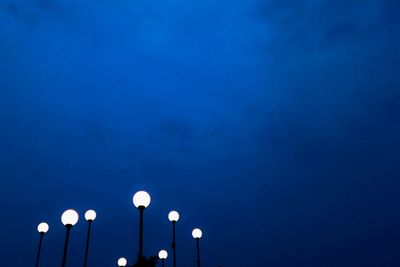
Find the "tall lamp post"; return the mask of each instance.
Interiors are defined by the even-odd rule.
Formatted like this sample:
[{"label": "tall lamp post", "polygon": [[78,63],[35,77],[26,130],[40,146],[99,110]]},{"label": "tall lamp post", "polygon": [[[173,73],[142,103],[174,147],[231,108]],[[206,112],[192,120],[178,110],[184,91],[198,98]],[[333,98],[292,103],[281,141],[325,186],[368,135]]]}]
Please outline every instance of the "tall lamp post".
[{"label": "tall lamp post", "polygon": [[160,258],[162,263],[162,267],[165,267],[165,261],[168,256],[168,254],[166,250],[160,250],[158,254],[159,258]]},{"label": "tall lamp post", "polygon": [[171,246],[173,251],[173,266],[176,267],[176,223],[179,219],[180,217],[178,212],[176,211],[171,211],[172,212],[169,212],[168,217],[169,221],[173,224],[172,225],[173,232],[172,241],[173,239],[172,244]]},{"label": "tall lamp post", "polygon": [[139,250],[138,257],[140,261],[143,257],[143,217],[144,209],[148,207],[151,201],[151,197],[150,196],[147,192],[143,191],[138,191],[133,197],[133,203],[135,207],[139,209],[140,213],[140,222],[139,241]]},{"label": "tall lamp post", "polygon": [[66,210],[62,215],[61,219],[62,223],[66,226],[66,236],[64,245],[64,249],[62,261],[62,267],[65,267],[66,265],[67,252],[68,248],[69,238],[71,228],[78,222],[79,216],[77,212],[75,210],[69,209],[70,210]]},{"label": "tall lamp post", "polygon": [[194,230],[193,228],[192,235],[195,240],[196,240],[197,254],[197,267],[200,267],[200,240],[202,236],[202,232],[199,228],[195,228]]},{"label": "tall lamp post", "polygon": [[127,260],[125,258],[121,257],[122,258],[119,258],[117,262],[118,266],[119,267],[125,267],[127,264]]},{"label": "tall lamp post", "polygon": [[87,266],[88,258],[89,245],[91,230],[91,226],[93,222],[96,218],[96,212],[93,210],[87,210],[85,214],[85,219],[88,223],[88,228],[87,235],[85,252],[84,263],[84,267],[86,267]]},{"label": "tall lamp post", "polygon": [[38,248],[36,260],[36,262],[35,266],[38,267],[39,265],[39,263],[41,252],[43,238],[45,234],[46,233],[47,233],[49,229],[49,225],[47,223],[43,222],[38,225],[37,229],[40,235],[39,243]]}]

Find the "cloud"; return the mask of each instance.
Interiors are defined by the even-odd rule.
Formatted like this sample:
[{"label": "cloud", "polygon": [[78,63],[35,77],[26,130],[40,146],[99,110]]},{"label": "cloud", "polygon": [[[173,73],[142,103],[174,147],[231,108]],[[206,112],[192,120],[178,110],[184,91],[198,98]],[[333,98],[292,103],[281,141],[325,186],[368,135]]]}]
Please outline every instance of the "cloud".
[{"label": "cloud", "polygon": [[[8,1],[2,3],[0,15],[2,40],[0,44],[0,101],[2,136],[0,140],[0,176],[9,177],[2,191],[4,197],[18,209],[29,209],[38,217],[54,207],[72,202],[88,203],[93,200],[101,207],[117,206],[137,186],[148,186],[167,199],[154,206],[157,214],[165,212],[159,206],[177,203],[191,215],[186,217],[189,224],[204,218],[221,218],[210,223],[209,259],[225,258],[228,266],[239,265],[224,249],[217,255],[212,254],[218,244],[223,247],[221,236],[231,236],[230,230],[254,246],[238,246],[247,255],[261,255],[266,250],[277,256],[271,260],[277,266],[293,266],[292,260],[301,266],[337,266],[347,261],[348,239],[358,242],[361,237],[352,234],[353,222],[358,222],[361,234],[368,234],[368,221],[377,220],[377,232],[385,227],[376,217],[387,219],[394,208],[384,201],[385,196],[395,199],[399,169],[395,161],[398,149],[399,109],[399,54],[398,1],[202,1],[101,1]],[[387,207],[386,213],[363,214],[368,204]],[[329,263],[319,255],[326,255],[327,251],[336,251],[339,255]],[[256,257],[246,266],[254,266],[269,259]],[[51,201],[51,206],[36,210],[36,204]],[[258,205],[246,206],[239,198],[252,200]],[[15,199],[15,192],[19,187],[26,197]],[[246,222],[236,222],[238,212],[247,218]],[[105,253],[99,253],[98,264],[106,262]],[[126,212],[119,211],[120,221],[127,222]],[[257,243],[253,236],[269,242]],[[245,227],[251,231],[249,235],[241,230]],[[27,198],[38,198],[33,204]],[[306,259],[317,259],[314,265]],[[36,182],[30,189],[33,176]],[[298,256],[299,246],[303,256]]]},{"label": "cloud", "polygon": [[272,45],[278,49],[282,46],[289,45],[292,49],[296,47],[305,51],[310,50],[328,49],[341,44],[346,46],[354,42],[366,42],[374,38],[380,34],[390,31],[398,31],[393,26],[399,21],[397,16],[393,13],[400,8],[398,1],[361,1],[357,2],[347,1],[260,1],[255,6],[254,16],[264,21],[273,32]]}]

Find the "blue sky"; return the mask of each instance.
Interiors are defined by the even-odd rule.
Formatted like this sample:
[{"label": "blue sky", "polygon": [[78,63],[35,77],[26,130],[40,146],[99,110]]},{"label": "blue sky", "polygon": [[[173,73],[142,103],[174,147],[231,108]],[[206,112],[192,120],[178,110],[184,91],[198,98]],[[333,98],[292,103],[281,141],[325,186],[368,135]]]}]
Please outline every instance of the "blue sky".
[{"label": "blue sky", "polygon": [[[59,219],[63,210],[75,207],[82,215],[88,207],[98,210],[98,219],[94,224],[90,263],[97,266],[112,266],[118,257],[125,256],[133,262],[137,248],[138,213],[130,202],[136,190],[146,189],[154,199],[145,216],[145,255],[155,255],[160,248],[169,248],[170,226],[166,219],[169,209],[178,209],[183,217],[178,229],[178,263],[182,266],[195,265],[194,243],[190,236],[191,228],[198,226],[205,230],[202,242],[204,266],[394,266],[400,264],[399,195],[400,71],[400,2],[396,0],[376,1],[349,1],[207,0],[203,1],[51,0],[0,0],[0,165],[2,216],[7,230],[0,242],[2,265],[7,266],[24,266],[33,264],[38,237],[34,227],[43,219],[49,222],[50,230],[43,247],[42,266],[57,266],[61,260],[64,231]],[[81,220],[72,233],[69,266],[79,266],[82,261],[86,226]]]}]

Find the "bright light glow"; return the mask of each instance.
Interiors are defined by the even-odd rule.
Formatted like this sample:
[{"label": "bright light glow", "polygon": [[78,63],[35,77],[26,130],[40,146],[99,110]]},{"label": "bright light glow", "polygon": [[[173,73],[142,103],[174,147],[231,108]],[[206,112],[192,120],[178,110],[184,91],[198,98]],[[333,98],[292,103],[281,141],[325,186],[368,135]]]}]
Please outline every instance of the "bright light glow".
[{"label": "bright light glow", "polygon": [[202,232],[199,228],[195,228],[194,230],[193,228],[192,234],[193,238],[197,239],[202,237]]},{"label": "bright light glow", "polygon": [[151,200],[150,196],[147,192],[143,191],[138,191],[133,197],[133,204],[134,204],[136,208],[143,207],[145,208],[150,204]]},{"label": "bright light glow", "polygon": [[61,219],[62,223],[66,226],[69,225],[73,226],[78,222],[79,216],[77,212],[75,210],[69,209],[70,210],[66,210],[62,215]]},{"label": "bright light glow", "polygon": [[169,211],[168,218],[171,222],[176,222],[178,221],[180,217],[178,212],[176,211],[171,211],[170,213]]},{"label": "bright light glow", "polygon": [[158,255],[160,259],[166,259],[168,256],[168,254],[166,250],[160,250]]},{"label": "bright light glow", "polygon": [[127,260],[124,258],[119,258],[118,261],[118,265],[119,267],[123,267],[127,265]]},{"label": "bright light glow", "polygon": [[39,224],[37,228],[38,232],[41,233],[47,233],[49,229],[49,225],[47,223],[43,222]]},{"label": "bright light glow", "polygon": [[96,212],[93,210],[87,210],[85,214],[85,219],[88,221],[94,221],[96,218]]}]

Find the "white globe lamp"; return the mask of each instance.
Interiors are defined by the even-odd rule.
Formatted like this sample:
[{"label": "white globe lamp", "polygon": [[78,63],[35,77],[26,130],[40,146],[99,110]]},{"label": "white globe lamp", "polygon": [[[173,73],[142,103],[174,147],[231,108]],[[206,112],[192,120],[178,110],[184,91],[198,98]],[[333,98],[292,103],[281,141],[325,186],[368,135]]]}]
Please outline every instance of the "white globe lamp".
[{"label": "white globe lamp", "polygon": [[49,225],[45,222],[43,222],[39,224],[37,228],[38,232],[42,234],[43,234],[47,233],[49,229]]},{"label": "white globe lamp", "polygon": [[199,228],[195,228],[194,230],[193,228],[192,234],[193,238],[198,239],[200,239],[202,236],[202,232]]},{"label": "white globe lamp", "polygon": [[136,208],[147,208],[149,205],[151,201],[151,198],[149,194],[145,191],[138,191],[133,197],[133,204],[134,204]]},{"label": "white globe lamp", "polygon": [[176,211],[171,211],[170,213],[169,211],[168,218],[170,222],[177,222],[179,220],[180,216],[178,212]]},{"label": "white globe lamp", "polygon": [[158,255],[161,260],[165,260],[168,256],[168,254],[166,250],[160,250],[158,254]]},{"label": "white globe lamp", "polygon": [[125,267],[127,264],[127,260],[124,258],[119,258],[117,264],[118,262],[118,266],[121,267]]},{"label": "white globe lamp", "polygon": [[95,211],[93,210],[87,210],[85,214],[85,220],[88,221],[93,221],[97,218],[95,217],[97,216]]},{"label": "white globe lamp", "polygon": [[62,215],[61,219],[62,223],[66,226],[73,226],[77,223],[79,219],[79,215],[78,214],[75,210],[69,209],[70,210],[66,210]]}]

